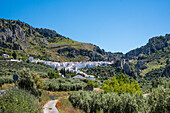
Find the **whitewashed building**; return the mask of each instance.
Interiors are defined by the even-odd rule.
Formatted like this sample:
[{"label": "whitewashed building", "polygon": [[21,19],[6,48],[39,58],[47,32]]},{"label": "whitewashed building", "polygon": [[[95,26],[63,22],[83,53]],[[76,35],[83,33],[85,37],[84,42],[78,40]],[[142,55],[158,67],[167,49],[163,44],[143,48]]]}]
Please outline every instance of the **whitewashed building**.
[{"label": "whitewashed building", "polygon": [[6,58],[10,58],[11,57],[7,54],[3,54],[2,57]]},{"label": "whitewashed building", "polygon": [[29,57],[29,61],[32,62],[33,61],[33,57]]}]

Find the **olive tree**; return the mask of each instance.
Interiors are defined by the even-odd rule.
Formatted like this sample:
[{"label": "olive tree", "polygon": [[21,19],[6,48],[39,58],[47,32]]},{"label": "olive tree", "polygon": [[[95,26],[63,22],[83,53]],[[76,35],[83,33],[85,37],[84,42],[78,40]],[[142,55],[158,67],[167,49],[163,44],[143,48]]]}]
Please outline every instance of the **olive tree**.
[{"label": "olive tree", "polygon": [[44,82],[42,81],[37,73],[31,72],[29,68],[22,68],[24,69],[20,72],[19,77],[18,84],[19,88],[24,89],[30,91],[30,93],[34,94],[36,96],[40,96],[41,94],[41,90],[43,87]]},{"label": "olive tree", "polygon": [[149,95],[148,100],[148,105],[150,108],[150,112],[155,113],[168,113],[170,110],[170,89],[168,88],[164,88],[161,86],[155,89],[153,89],[152,93]]}]

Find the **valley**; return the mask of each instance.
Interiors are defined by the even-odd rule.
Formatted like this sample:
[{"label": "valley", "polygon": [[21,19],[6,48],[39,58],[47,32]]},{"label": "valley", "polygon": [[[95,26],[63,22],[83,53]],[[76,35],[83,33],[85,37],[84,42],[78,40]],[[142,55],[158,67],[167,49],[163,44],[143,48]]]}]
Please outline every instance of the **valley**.
[{"label": "valley", "polygon": [[[45,113],[52,110],[52,107],[47,108],[48,102],[57,112],[56,107],[60,113],[70,113],[72,112],[81,113],[85,112],[90,113],[131,113],[133,112],[138,113],[142,112],[153,113],[159,113],[157,112],[168,113],[170,110],[169,101],[170,91],[170,34],[165,34],[165,36],[157,36],[150,39],[147,44],[139,48],[130,51],[124,54],[121,52],[111,53],[113,52],[107,52],[94,44],[75,41],[67,37],[60,35],[56,31],[44,28],[35,28],[28,24],[17,20],[12,20],[0,19],[0,88],[2,93],[0,96],[0,112],[4,113],[7,112],[14,112],[16,113],[21,112],[34,113],[43,112],[43,108],[45,105],[44,112]],[[19,78],[17,81],[17,88],[14,88],[13,74],[17,74]]]}]

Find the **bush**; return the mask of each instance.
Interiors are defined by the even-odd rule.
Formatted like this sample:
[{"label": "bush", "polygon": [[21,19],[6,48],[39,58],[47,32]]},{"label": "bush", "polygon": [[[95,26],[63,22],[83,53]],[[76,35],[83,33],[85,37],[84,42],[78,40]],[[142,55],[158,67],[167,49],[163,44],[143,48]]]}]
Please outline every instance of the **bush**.
[{"label": "bush", "polygon": [[151,94],[147,97],[146,98],[141,95],[135,94],[126,93],[122,94],[112,93],[96,92],[88,91],[90,92],[84,91],[74,92],[70,94],[69,100],[70,100],[74,107],[76,107],[84,110],[89,113],[94,113],[98,111],[106,113],[169,113],[170,109],[170,89],[168,88],[159,87],[155,89],[154,88]]},{"label": "bush", "polygon": [[154,88],[151,94],[150,96],[149,94],[148,101],[148,106],[150,106],[150,112],[155,113],[168,113],[170,110],[170,89],[168,88],[159,87],[155,89]]},{"label": "bush", "polygon": [[98,77],[99,76],[101,78],[105,78],[112,77],[119,73],[124,73],[124,70],[117,66],[111,65],[107,65],[109,66],[99,66],[92,68],[89,69],[85,72],[89,75],[95,75],[93,76]]},{"label": "bush", "polygon": [[52,71],[54,70],[53,67],[48,66],[46,65],[42,65],[35,63],[18,62],[6,61],[0,61],[0,68],[1,66],[0,71],[0,77],[3,76],[13,76],[13,74],[19,73],[24,67],[27,68],[31,69],[30,70],[35,72],[39,74],[41,78],[42,77],[48,77],[48,71]]},{"label": "bush", "polygon": [[13,79],[12,76],[2,76],[4,77],[0,77],[0,88],[3,84],[8,83],[13,83]]},{"label": "bush", "polygon": [[159,88],[157,87],[161,86],[165,88],[170,88],[170,78],[162,77],[158,77],[160,78],[152,79],[151,84],[152,88]]},{"label": "bush", "polygon": [[76,72],[72,72],[68,70],[64,70],[66,69],[64,68],[60,70],[60,73],[66,77],[67,78],[73,77],[77,75],[77,73]]},{"label": "bush", "polygon": [[18,84],[19,88],[20,88],[30,91],[33,95],[38,96],[42,95],[41,94],[41,90],[43,87],[43,82],[40,78],[36,73],[29,71],[31,70],[27,68],[23,68],[23,69],[20,74],[19,77]]},{"label": "bush", "polygon": [[91,81],[93,80],[88,80],[87,87],[94,88],[98,88],[99,86],[99,84],[95,82]]},{"label": "bush", "polygon": [[146,110],[146,99],[142,96],[134,94],[131,95],[127,93],[119,95],[115,93],[108,93],[106,94],[102,92],[82,91],[78,91],[80,92],[75,92],[70,95],[69,99],[75,107],[85,110],[85,112],[91,113],[95,112],[94,113],[98,111],[106,113],[132,113],[144,111]]},{"label": "bush", "polygon": [[59,76],[59,72],[56,67],[55,71],[50,71],[49,70],[48,75],[50,79],[56,78],[54,79],[61,77]]},{"label": "bush", "polygon": [[40,113],[42,111],[38,101],[36,97],[32,95],[28,92],[20,89],[9,89],[7,92],[0,96],[0,112],[3,113]]},{"label": "bush", "polygon": [[115,92],[119,94],[125,93],[125,92],[127,93],[132,93],[130,94],[135,93],[141,94],[139,93],[141,93],[140,90],[141,89],[139,84],[134,80],[130,80],[127,76],[127,75],[122,74],[118,74],[116,77],[112,77],[111,80],[107,80],[106,82],[102,84],[102,87],[105,93],[110,92]]},{"label": "bush", "polygon": [[58,79],[51,79],[45,80],[45,88],[46,90],[55,91],[71,91],[83,89],[86,85],[87,84],[83,82],[78,79],[71,79],[73,78],[67,79],[60,78]]}]

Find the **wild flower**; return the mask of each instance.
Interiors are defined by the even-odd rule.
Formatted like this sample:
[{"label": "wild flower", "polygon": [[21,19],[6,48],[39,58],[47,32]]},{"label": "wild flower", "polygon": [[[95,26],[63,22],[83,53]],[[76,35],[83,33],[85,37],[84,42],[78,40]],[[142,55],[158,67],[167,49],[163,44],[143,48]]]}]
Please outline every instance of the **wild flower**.
[{"label": "wild flower", "polygon": [[57,102],[57,106],[60,107],[62,107],[62,104],[59,102]]}]

